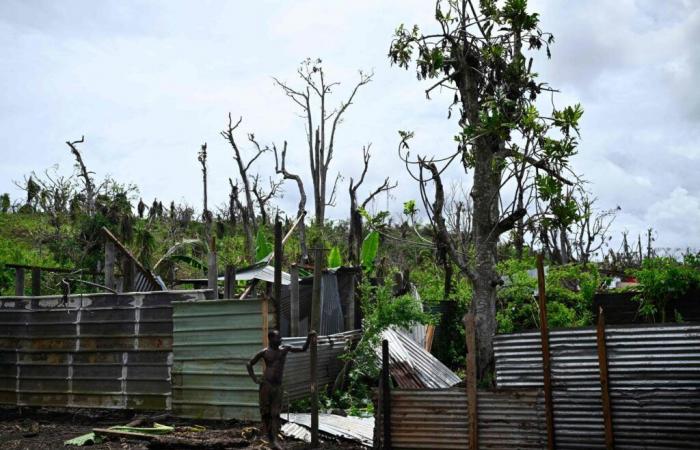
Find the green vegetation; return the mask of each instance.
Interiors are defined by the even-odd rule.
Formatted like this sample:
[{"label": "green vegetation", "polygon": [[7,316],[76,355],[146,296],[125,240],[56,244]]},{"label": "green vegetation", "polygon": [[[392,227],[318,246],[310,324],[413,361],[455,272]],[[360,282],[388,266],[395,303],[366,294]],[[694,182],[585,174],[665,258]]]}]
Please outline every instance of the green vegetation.
[{"label": "green vegetation", "polygon": [[686,254],[682,261],[669,257],[663,257],[649,258],[642,261],[641,268],[630,271],[639,280],[639,293],[634,297],[640,303],[639,310],[640,314],[651,322],[667,322],[667,305],[669,301],[677,299],[692,290],[700,288],[700,254]]}]

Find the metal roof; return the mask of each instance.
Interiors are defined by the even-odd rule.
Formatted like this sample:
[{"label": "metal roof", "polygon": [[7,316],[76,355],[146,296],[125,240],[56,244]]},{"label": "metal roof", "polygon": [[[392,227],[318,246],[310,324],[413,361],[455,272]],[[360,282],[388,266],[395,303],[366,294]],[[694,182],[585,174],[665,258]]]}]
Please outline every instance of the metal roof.
[{"label": "metal roof", "polygon": [[[382,340],[389,340],[390,368],[391,374],[399,386],[407,389],[430,388],[435,389],[448,388],[458,384],[461,380],[458,376],[412,339],[403,331],[391,327],[382,333]],[[381,347],[374,349],[381,358]]]},{"label": "metal roof", "polygon": [[[369,447],[373,447],[374,425],[375,421],[373,417],[365,418],[353,416],[342,416],[330,414],[319,413],[319,432],[335,437],[357,442],[364,446]],[[310,428],[311,424],[311,415],[307,413],[291,413],[279,415],[283,420]],[[290,436],[300,439],[304,439],[306,435],[298,427],[283,427],[281,430]]]},{"label": "metal roof", "polygon": [[[263,263],[259,263],[254,265],[236,270],[235,276],[237,281],[247,281],[256,279],[272,283],[274,282],[274,267]],[[282,285],[288,285],[292,282],[289,273],[282,271]],[[223,281],[224,277],[218,277],[218,281]]]}]

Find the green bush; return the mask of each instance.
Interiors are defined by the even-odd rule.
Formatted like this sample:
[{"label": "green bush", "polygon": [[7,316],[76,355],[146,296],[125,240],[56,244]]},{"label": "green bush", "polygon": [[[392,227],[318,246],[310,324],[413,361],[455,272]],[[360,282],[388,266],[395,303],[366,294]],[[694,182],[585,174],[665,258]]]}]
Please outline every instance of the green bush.
[{"label": "green bush", "polygon": [[645,259],[642,263],[641,268],[631,272],[639,282],[640,293],[634,297],[640,303],[639,310],[641,315],[651,322],[659,320],[664,323],[667,319],[667,302],[680,298],[691,289],[697,289],[700,284],[700,267],[698,255],[690,255],[684,257],[683,262],[670,257],[658,257]]},{"label": "green bush", "polygon": [[[550,266],[545,278],[548,325],[553,328],[574,327],[591,325],[593,321],[592,301],[596,291],[602,280],[595,264],[581,265]],[[539,328],[539,308],[536,295],[537,291],[537,279],[526,272],[534,266],[534,261],[526,261],[509,260],[500,264],[499,268],[507,281],[498,293],[497,313],[498,333],[509,333]]]}]

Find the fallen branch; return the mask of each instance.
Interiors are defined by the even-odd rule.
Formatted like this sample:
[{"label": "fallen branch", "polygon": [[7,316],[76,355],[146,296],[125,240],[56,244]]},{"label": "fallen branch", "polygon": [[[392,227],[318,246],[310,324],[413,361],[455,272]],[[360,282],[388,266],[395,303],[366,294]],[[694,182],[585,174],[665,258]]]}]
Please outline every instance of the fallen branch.
[{"label": "fallen branch", "polygon": [[96,428],[92,431],[97,435],[119,438],[148,441],[148,449],[197,449],[214,450],[232,448],[244,448],[250,445],[250,441],[242,438],[208,438],[194,439],[189,437],[167,436],[149,434]]}]

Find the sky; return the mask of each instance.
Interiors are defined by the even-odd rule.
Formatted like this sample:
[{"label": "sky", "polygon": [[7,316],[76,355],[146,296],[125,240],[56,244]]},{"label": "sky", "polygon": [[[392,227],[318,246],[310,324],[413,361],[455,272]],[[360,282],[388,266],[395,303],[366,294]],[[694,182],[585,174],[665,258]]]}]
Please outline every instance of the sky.
[{"label": "sky", "polygon": [[[390,195],[380,198],[374,208],[400,213],[404,201],[418,198],[417,186],[397,156],[398,130],[414,130],[412,153],[446,155],[452,150],[457,121],[447,119],[448,96],[438,94],[428,101],[414,73],[391,66],[386,55],[394,29],[401,23],[433,29],[434,2],[428,0],[162,1],[1,1],[0,8],[0,192],[22,197],[13,182],[34,170],[39,172],[58,164],[58,173],[71,174],[74,162],[65,141],[86,136],[81,148],[85,162],[99,180],[108,174],[123,183],[136,183],[146,204],[157,199],[201,205],[201,177],[196,155],[203,141],[209,145],[210,202],[220,206],[228,199],[228,178],[237,175],[231,149],[219,134],[226,126],[228,113],[243,118],[238,139],[248,156],[254,150],[246,143],[246,133],[252,132],[263,145],[288,141],[289,171],[301,173],[310,192],[303,123],[298,110],[273,82],[273,76],[297,86],[296,68],[306,57],[322,58],[328,79],[341,82],[330,101],[341,102],[358,79],[358,69],[375,72],[373,82],[361,89],[339,128],[331,174],[341,172],[338,206],[327,211],[331,218],[348,217],[347,182],[361,172],[362,146],[372,142],[372,159],[361,197],[389,176],[400,184]],[[555,35],[551,61],[538,57],[535,67],[541,79],[561,91],[556,104],[582,103],[584,110],[579,153],[573,160],[574,169],[583,175],[602,209],[621,207],[611,231],[616,237],[626,230],[632,237],[653,227],[658,247],[700,249],[700,44],[700,3],[696,0],[591,0],[583,1],[530,0],[530,10],[540,12],[541,28]],[[295,212],[297,197],[296,186],[289,181],[279,202],[284,210]],[[274,158],[268,153],[257,161],[256,170],[267,178],[274,174]],[[469,177],[454,169],[446,180],[468,186]]]}]

